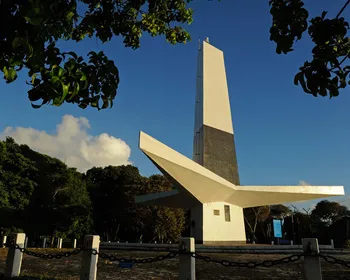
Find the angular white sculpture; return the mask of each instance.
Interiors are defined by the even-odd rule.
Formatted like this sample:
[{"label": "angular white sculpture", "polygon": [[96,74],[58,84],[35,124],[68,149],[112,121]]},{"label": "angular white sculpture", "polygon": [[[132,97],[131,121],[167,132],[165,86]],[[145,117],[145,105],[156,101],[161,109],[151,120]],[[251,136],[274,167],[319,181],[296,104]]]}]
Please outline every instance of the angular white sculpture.
[{"label": "angular white sculpture", "polygon": [[243,208],[256,206],[277,204],[295,201],[301,201],[345,194],[342,186],[241,186],[239,181],[238,170],[234,141],[234,134],[232,124],[223,53],[209,44],[207,39],[199,51],[198,60],[195,126],[193,161],[141,131],[139,147],[145,154],[173,184],[174,190],[166,192],[151,194],[137,197],[135,202],[145,204],[160,205],[178,208],[191,209],[191,235],[198,243],[227,245],[246,242],[243,212]]}]

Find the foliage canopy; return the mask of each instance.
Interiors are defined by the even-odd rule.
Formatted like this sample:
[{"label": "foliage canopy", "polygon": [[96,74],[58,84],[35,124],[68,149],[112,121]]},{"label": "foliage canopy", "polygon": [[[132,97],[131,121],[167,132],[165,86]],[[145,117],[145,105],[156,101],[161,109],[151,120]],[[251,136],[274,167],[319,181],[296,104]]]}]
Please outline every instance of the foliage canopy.
[{"label": "foliage canopy", "polygon": [[309,13],[304,7],[304,2],[301,0],[270,0],[269,3],[271,7],[270,12],[272,16],[272,25],[270,31],[270,40],[276,42],[276,52],[286,54],[293,51],[293,47],[296,41],[301,39],[306,30],[315,46],[312,50],[312,61],[307,61],[299,68],[299,72],[295,76],[294,81],[295,85],[300,84],[305,92],[314,96],[328,96],[331,98],[339,95],[339,89],[345,88],[350,82],[349,77],[350,69],[350,65],[343,65],[350,54],[350,41],[348,35],[349,23],[341,16],[350,1],[347,0],[336,16],[327,16],[327,12],[323,11],[321,15],[313,18],[309,20]]},{"label": "foliage canopy", "polygon": [[[119,84],[119,72],[113,61],[108,58],[102,51],[98,53],[91,51],[87,54],[80,54],[67,50],[62,50],[57,47],[58,40],[71,40],[78,42],[87,37],[95,37],[103,43],[110,41],[115,36],[122,36],[125,47],[140,48],[140,37],[145,33],[155,36],[163,35],[170,44],[185,43],[190,39],[190,34],[182,27],[191,23],[193,12],[189,7],[190,0],[165,0],[161,1],[137,0],[2,0],[0,4],[0,68],[7,83],[12,83],[17,79],[18,73],[26,69],[29,77],[28,83],[31,87],[27,94],[34,108],[40,108],[44,103],[59,106],[65,102],[74,103],[83,108],[89,106],[101,109],[112,107]],[[350,43],[347,33],[350,24],[341,16],[350,1],[347,1],[336,16],[327,16],[326,10],[319,16],[309,19],[309,14],[302,0],[269,0],[272,23],[270,30],[270,40],[276,43],[276,53],[286,54],[292,51],[295,44],[307,32],[315,45],[312,51],[312,61],[306,61],[294,78],[294,83],[301,86],[305,92],[314,96],[339,96],[339,90],[346,87],[349,82],[350,66],[344,64],[350,54]]]},{"label": "foliage canopy", "polygon": [[57,159],[34,151],[25,145],[18,145],[12,138],[8,138],[4,141],[0,141],[0,232],[25,231],[31,240],[43,236],[49,236],[65,238],[80,238],[87,234],[95,233],[101,235],[103,240],[112,240],[147,241],[156,240],[162,242],[177,241],[184,227],[184,210],[162,207],[135,205],[135,195],[168,190],[172,187],[162,175],[154,175],[148,178],[140,175],[138,168],[130,165],[126,166],[109,166],[102,168],[92,168],[83,174],[72,168],[67,167],[64,163]]},{"label": "foliage canopy", "polygon": [[77,42],[81,41],[86,37],[94,36],[103,43],[110,41],[113,36],[123,36],[125,46],[135,49],[140,47],[140,38],[143,33],[148,33],[153,36],[164,35],[169,42],[173,44],[185,42],[191,37],[180,25],[192,22],[192,10],[186,7],[189,1],[179,0],[154,1],[138,0],[2,0],[0,4],[0,68],[7,83],[15,81],[20,71],[27,69],[31,88],[28,92],[28,96],[34,108],[38,108],[42,105],[51,103],[58,106],[65,102],[78,104],[82,109],[90,105],[99,109],[111,107],[117,92],[119,81],[119,72],[113,61],[108,59],[103,52],[89,52],[87,61],[80,55],[70,51],[61,51],[56,44],[58,40],[73,40]]}]

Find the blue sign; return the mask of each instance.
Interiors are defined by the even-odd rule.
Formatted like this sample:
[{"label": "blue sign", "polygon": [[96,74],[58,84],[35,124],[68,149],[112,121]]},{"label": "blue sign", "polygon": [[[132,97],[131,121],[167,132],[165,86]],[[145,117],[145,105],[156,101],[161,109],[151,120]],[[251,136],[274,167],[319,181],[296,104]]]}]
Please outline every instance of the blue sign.
[{"label": "blue sign", "polygon": [[274,237],[278,238],[282,238],[282,227],[281,220],[274,219],[273,221],[273,225]]},{"label": "blue sign", "polygon": [[119,267],[122,268],[132,268],[133,267],[133,263],[121,262],[120,264],[119,262]]}]

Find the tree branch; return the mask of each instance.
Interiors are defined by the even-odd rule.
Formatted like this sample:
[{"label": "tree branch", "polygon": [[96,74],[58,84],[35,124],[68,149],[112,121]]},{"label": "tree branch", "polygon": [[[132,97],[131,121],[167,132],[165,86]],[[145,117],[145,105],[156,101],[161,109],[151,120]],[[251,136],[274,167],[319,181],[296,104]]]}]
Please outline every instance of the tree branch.
[{"label": "tree branch", "polygon": [[336,18],[339,18],[342,13],[346,8],[350,2],[350,0],[347,0],[347,1],[337,15]]},{"label": "tree branch", "polygon": [[251,231],[251,233],[253,233],[253,229],[248,220],[246,216],[244,216],[244,218]]},{"label": "tree branch", "polygon": [[342,70],[341,67],[340,67],[343,62],[349,57],[350,53],[350,51],[336,66],[328,70],[331,71],[333,73],[334,73],[333,70],[337,68],[340,70]]},{"label": "tree branch", "polygon": [[[349,53],[340,61],[339,66],[349,57],[350,53]],[[350,1],[350,0],[349,0],[349,1]]]},{"label": "tree branch", "polygon": [[63,191],[69,188],[67,186],[66,188],[58,189],[54,192],[53,196],[53,200],[55,200],[55,198],[58,193],[58,192]]}]

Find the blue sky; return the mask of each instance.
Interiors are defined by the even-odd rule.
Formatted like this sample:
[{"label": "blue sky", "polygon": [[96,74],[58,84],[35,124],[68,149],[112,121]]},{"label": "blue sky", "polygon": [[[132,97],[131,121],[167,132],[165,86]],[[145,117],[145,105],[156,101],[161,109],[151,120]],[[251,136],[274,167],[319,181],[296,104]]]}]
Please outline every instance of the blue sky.
[{"label": "blue sky", "polygon": [[[342,91],[340,96],[331,100],[327,98],[315,98],[304,93],[301,88],[294,86],[293,77],[305,60],[310,60],[312,44],[307,36],[296,44],[296,50],[288,55],[276,55],[274,43],[269,41],[270,15],[268,1],[202,1],[196,0],[192,5],[194,9],[194,23],[188,27],[193,40],[188,44],[172,46],[163,37],[153,38],[147,35],[143,36],[140,50],[125,49],[119,37],[106,44],[97,43],[95,39],[87,39],[80,43],[60,42],[59,46],[64,50],[86,54],[91,50],[103,50],[119,68],[121,81],[114,108],[100,111],[91,108],[83,110],[69,103],[60,107],[47,106],[38,110],[32,109],[27,97],[26,72],[15,83],[8,85],[1,81],[2,97],[0,104],[0,132],[7,127],[30,127],[52,134],[64,115],[88,118],[91,127],[87,132],[93,136],[105,133],[125,141],[131,148],[131,162],[137,166],[144,176],[159,172],[138,149],[138,132],[142,130],[188,157],[192,157],[192,147],[196,74],[197,40],[209,37],[212,44],[224,51],[235,133],[240,176],[242,185],[296,185],[302,180],[314,185],[344,185],[346,193],[350,193],[350,101],[349,88]],[[307,0],[306,5],[312,16],[321,14],[322,10],[328,10],[330,15],[335,16],[345,1],[319,1]],[[349,10],[342,15],[349,18]],[[335,199],[345,201],[347,197]]]}]

